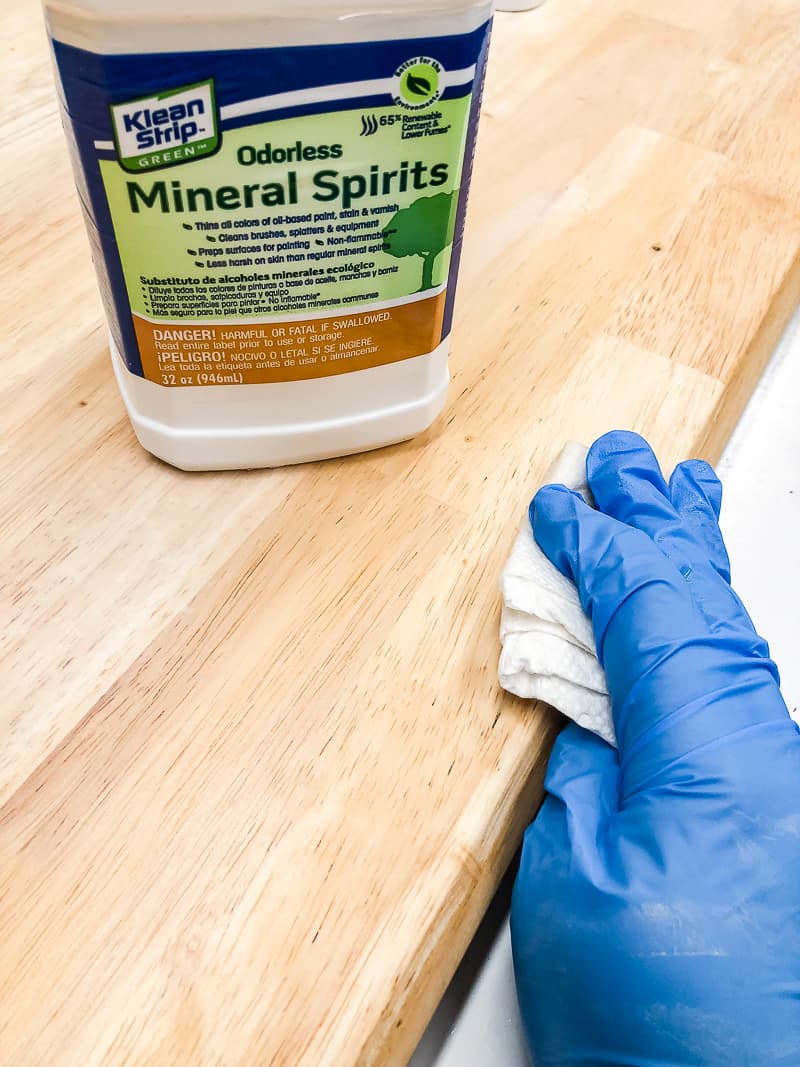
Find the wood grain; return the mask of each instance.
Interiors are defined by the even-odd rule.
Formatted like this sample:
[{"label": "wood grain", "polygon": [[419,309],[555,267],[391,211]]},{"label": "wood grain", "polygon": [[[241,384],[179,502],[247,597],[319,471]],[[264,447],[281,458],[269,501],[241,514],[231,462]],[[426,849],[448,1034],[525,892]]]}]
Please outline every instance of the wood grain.
[{"label": "wood grain", "polygon": [[425,436],[382,452],[283,471],[186,476],[146,456],[134,441],[112,378],[100,308],[57,115],[38,10],[2,1],[7,52],[0,68],[0,166],[3,174],[0,531],[0,1063],[26,1065],[401,1065],[417,1042],[538,802],[556,715],[501,694],[496,682],[499,572],[528,498],[566,437],[588,440],[614,425],[645,431],[668,464],[697,451],[716,459],[800,293],[799,3],[777,0],[701,4],[694,0],[549,0],[539,11],[497,18],[467,235],[446,414]]}]

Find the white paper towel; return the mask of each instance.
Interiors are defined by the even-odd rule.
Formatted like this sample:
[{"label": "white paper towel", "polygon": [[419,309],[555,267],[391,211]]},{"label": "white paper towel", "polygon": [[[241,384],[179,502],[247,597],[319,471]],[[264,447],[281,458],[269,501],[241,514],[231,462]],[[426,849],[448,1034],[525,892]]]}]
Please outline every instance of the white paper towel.
[{"label": "white paper towel", "polygon": [[[597,659],[591,625],[582,608],[576,588],[547,558],[534,540],[527,513],[502,575],[501,653],[498,677],[503,688],[520,697],[544,701],[612,744],[616,742],[605,675]],[[586,447],[570,442],[548,474],[545,484],[560,483],[577,490],[591,503],[585,472]]]}]

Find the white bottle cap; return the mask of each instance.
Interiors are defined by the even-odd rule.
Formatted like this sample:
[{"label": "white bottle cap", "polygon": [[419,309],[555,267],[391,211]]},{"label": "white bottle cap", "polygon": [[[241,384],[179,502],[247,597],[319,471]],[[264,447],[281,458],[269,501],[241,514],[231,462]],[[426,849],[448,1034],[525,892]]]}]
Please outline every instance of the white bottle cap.
[{"label": "white bottle cap", "polygon": [[545,0],[498,0],[496,7],[496,11],[515,12],[535,9],[543,4]]}]

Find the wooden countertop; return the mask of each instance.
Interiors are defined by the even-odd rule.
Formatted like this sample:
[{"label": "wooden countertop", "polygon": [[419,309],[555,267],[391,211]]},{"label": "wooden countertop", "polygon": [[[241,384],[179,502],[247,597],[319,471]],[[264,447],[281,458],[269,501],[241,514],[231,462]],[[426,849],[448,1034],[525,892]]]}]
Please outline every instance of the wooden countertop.
[{"label": "wooden countertop", "polygon": [[539,11],[497,19],[466,243],[447,412],[424,438],[373,455],[271,472],[186,476],[151,459],[135,443],[112,377],[103,321],[59,124],[39,12],[2,0],[6,52],[2,72],[3,299],[0,662],[0,1059],[17,1067],[32,1065],[392,1065],[406,1060],[460,958],[539,798],[544,762],[557,725],[553,713],[504,696],[496,683],[499,573],[532,490],[566,437],[588,440],[614,425],[645,431],[668,464],[692,452],[716,458],[800,293],[800,4],[783,0],[706,3],[688,0],[549,0]]}]

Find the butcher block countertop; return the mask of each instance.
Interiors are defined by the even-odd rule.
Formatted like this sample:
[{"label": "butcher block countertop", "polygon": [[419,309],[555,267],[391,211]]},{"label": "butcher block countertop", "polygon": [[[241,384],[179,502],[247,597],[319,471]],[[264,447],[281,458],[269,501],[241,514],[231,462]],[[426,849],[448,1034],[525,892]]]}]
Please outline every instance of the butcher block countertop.
[{"label": "butcher block countertop", "polygon": [[587,441],[612,426],[638,428],[669,464],[690,454],[718,455],[800,293],[800,2],[784,0],[548,0],[537,12],[497,17],[467,232],[452,356],[453,381],[447,411],[424,437],[378,453],[277,471],[188,475],[148,457],[134,439],[113,379],[100,305],[57,113],[41,17],[35,4],[4,0],[0,164],[3,177],[0,539],[0,1062],[17,1067],[276,1065],[312,1067],[404,1064],[433,1011],[540,799],[543,769],[559,721],[550,710],[505,696],[498,687],[498,576],[532,492],[567,437]]}]

